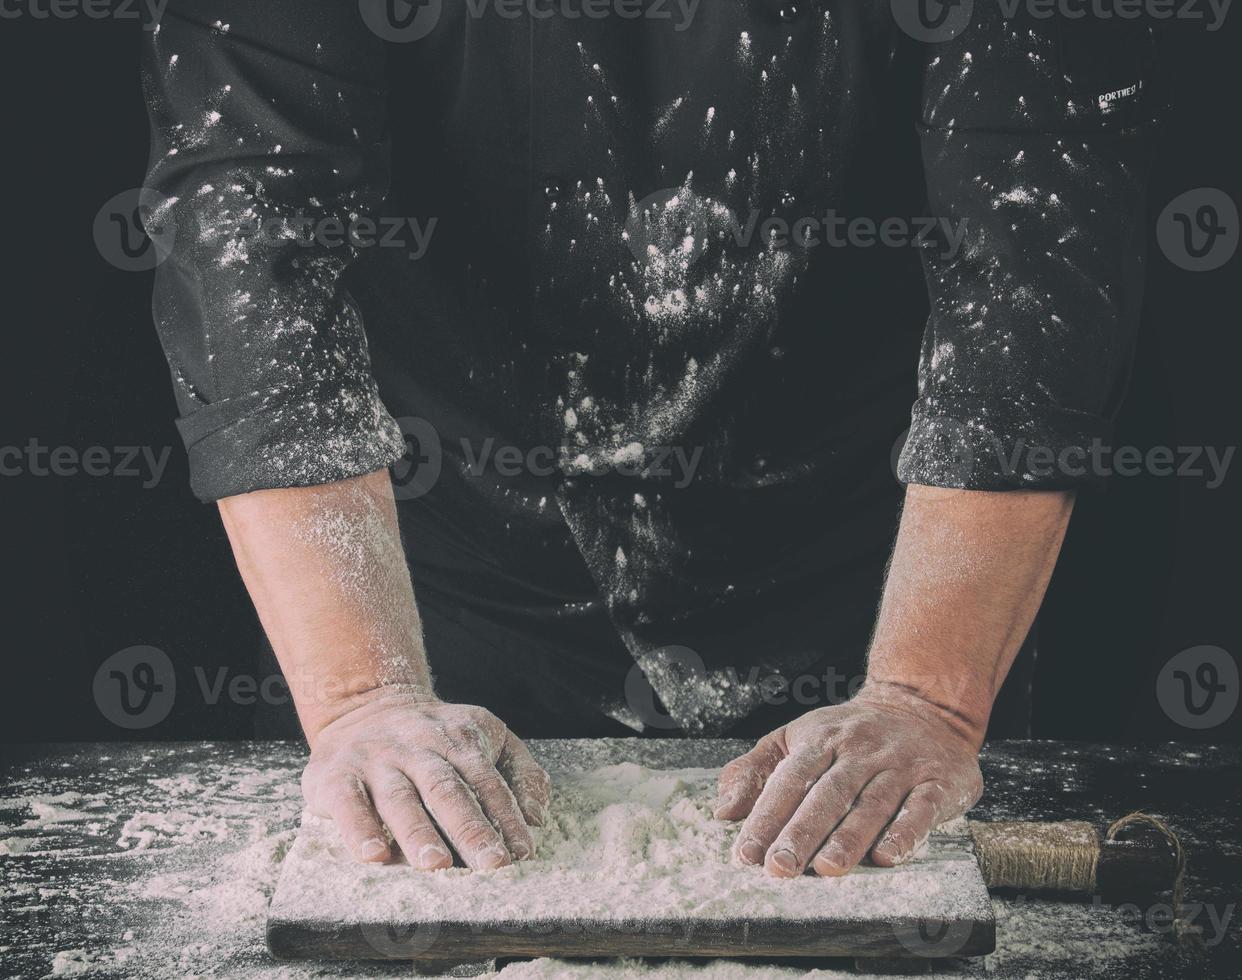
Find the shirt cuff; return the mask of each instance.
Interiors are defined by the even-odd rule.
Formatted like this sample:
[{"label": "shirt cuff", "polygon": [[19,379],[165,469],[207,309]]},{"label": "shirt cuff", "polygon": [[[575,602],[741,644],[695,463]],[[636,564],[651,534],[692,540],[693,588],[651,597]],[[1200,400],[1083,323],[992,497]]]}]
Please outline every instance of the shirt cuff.
[{"label": "shirt cuff", "polygon": [[1101,461],[1110,449],[1113,426],[1107,419],[1090,413],[1053,407],[999,407],[994,403],[980,399],[933,397],[920,398],[914,405],[910,430],[898,461],[898,477],[901,483],[984,491],[1033,490],[1062,490],[1103,485],[1106,473]]},{"label": "shirt cuff", "polygon": [[192,491],[204,503],[255,490],[322,485],[387,468],[403,456],[407,447],[400,427],[384,407],[374,387],[354,389],[324,384],[312,390],[273,388],[217,401],[179,419],[177,425],[188,451]]}]

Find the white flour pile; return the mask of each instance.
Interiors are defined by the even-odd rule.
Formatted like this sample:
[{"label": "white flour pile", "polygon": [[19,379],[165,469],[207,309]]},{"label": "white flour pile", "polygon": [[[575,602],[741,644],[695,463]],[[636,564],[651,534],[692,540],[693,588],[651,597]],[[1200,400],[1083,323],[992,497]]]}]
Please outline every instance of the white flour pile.
[{"label": "white flour pile", "polygon": [[730,847],[739,825],[713,818],[717,769],[652,770],[629,762],[554,777],[550,823],[537,831],[537,858],[493,872],[479,873],[457,868],[433,873],[416,872],[404,864],[361,865],[351,861],[331,823],[307,814],[300,837],[288,857],[272,911],[281,919],[354,922],[475,921],[481,919],[504,922],[572,919],[639,920],[706,918],[854,919],[934,916],[945,919],[991,916],[988,898],[974,861],[953,838],[936,836],[927,857],[896,869],[861,868],[840,879],[823,879],[811,874],[795,880],[775,879],[759,868],[740,868],[730,860]]}]

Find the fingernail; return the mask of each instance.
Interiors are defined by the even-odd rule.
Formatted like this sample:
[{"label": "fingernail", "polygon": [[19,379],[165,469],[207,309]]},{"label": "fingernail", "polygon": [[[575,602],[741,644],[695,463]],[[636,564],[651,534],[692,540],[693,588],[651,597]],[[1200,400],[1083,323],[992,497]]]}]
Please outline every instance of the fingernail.
[{"label": "fingernail", "polygon": [[877,846],[875,851],[876,855],[894,863],[901,863],[903,859],[896,845],[889,842],[884,842]]},{"label": "fingernail", "polygon": [[373,861],[378,859],[386,853],[388,849],[385,842],[377,838],[372,838],[363,843],[361,847],[361,853],[364,859],[368,861]]},{"label": "fingernail", "polygon": [[758,865],[764,860],[764,849],[758,842],[752,839],[748,839],[740,846],[739,853],[743,863],[750,865]]},{"label": "fingernail", "polygon": [[451,859],[450,853],[444,848],[435,844],[427,844],[422,847],[418,854],[418,865],[425,869],[433,869],[441,866]]},{"label": "fingernail", "polygon": [[508,863],[509,857],[508,853],[502,848],[498,847],[490,847],[479,853],[476,860],[479,867],[485,870],[494,870]]},{"label": "fingernail", "polygon": [[735,804],[737,799],[736,794],[729,794],[720,798],[714,812],[714,816],[718,819],[722,817],[723,812],[732,808]]},{"label": "fingernail", "polygon": [[833,870],[839,870],[843,869],[846,863],[847,857],[843,849],[835,845],[830,845],[818,856],[818,863],[827,868]]},{"label": "fingernail", "polygon": [[519,840],[512,845],[513,855],[519,860],[525,860],[532,856],[533,852],[532,848],[523,841]]},{"label": "fingernail", "polygon": [[771,856],[771,861],[774,866],[781,871],[790,874],[797,873],[799,865],[796,856],[792,851],[782,848],[774,852]]}]

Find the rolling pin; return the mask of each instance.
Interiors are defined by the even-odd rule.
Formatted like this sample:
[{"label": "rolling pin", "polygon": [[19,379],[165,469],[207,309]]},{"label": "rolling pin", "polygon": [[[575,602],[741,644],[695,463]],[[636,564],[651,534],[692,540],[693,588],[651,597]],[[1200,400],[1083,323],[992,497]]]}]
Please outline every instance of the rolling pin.
[{"label": "rolling pin", "polygon": [[1105,829],[1084,821],[1045,823],[1018,821],[968,822],[983,875],[989,888],[1049,893],[1097,895],[1110,904],[1146,901],[1171,890],[1178,906],[1186,859],[1179,840],[1161,820],[1146,814],[1133,812]]}]

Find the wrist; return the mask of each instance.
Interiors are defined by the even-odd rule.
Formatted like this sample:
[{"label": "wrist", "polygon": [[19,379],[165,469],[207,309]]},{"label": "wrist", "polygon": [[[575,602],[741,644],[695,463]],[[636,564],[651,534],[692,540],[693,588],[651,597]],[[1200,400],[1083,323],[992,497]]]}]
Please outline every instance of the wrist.
[{"label": "wrist", "polygon": [[986,732],[988,713],[963,704],[960,698],[947,698],[944,691],[902,678],[886,677],[869,671],[866,680],[853,700],[875,704],[925,719],[930,714],[943,722],[952,732],[975,752],[981,748]]},{"label": "wrist", "polygon": [[307,697],[304,688],[302,697],[294,696],[304,733],[312,749],[323,731],[342,717],[367,706],[387,701],[399,701],[406,704],[438,703],[439,699],[429,682],[351,683],[343,681],[339,683],[328,682],[322,685],[313,697]]}]

